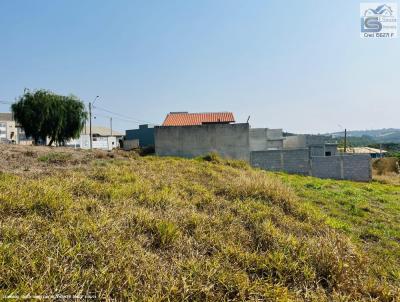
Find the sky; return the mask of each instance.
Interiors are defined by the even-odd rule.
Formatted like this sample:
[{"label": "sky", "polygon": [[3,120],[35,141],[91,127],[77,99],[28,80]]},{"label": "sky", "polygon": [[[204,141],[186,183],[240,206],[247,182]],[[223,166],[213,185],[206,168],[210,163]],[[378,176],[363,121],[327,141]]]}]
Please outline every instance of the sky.
[{"label": "sky", "polygon": [[[360,1],[346,0],[271,1],[201,0],[136,1],[64,0],[0,0],[0,102],[14,102],[26,89],[46,89],[61,94],[74,94],[86,103],[98,96],[93,112],[95,125],[109,126],[109,117],[113,117],[113,128],[117,130],[133,129],[143,123],[161,124],[169,111],[203,112],[232,111],[237,122],[246,122],[249,116],[251,127],[282,128],[286,131],[300,133],[320,133],[341,131],[344,127],[351,130],[386,128],[400,128],[400,39],[360,39]],[[9,105],[0,104],[0,112],[9,111]]]}]

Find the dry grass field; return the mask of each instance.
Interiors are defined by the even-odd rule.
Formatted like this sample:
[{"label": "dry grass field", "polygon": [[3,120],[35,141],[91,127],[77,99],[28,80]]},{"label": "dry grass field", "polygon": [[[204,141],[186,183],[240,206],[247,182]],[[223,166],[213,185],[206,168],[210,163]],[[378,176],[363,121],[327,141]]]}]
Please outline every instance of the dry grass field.
[{"label": "dry grass field", "polygon": [[398,185],[375,182],[369,184],[327,180],[265,172],[251,168],[245,162],[224,160],[212,155],[191,160],[173,158],[141,157],[134,153],[77,151],[70,149],[38,147],[0,146],[0,296],[43,295],[90,295],[100,299],[160,301],[219,301],[223,300],[284,301],[396,301],[400,294],[400,190]]}]

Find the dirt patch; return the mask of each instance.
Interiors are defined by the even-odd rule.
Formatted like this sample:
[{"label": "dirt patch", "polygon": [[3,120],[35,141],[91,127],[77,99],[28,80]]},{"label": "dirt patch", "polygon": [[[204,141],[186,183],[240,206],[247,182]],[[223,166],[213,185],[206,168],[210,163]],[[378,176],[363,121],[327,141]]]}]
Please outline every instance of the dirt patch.
[{"label": "dirt patch", "polygon": [[125,156],[120,152],[114,151],[110,152],[101,150],[85,150],[62,147],[31,146],[0,144],[0,171],[15,174],[21,174],[30,175],[43,173],[47,174],[55,170],[77,168],[82,167],[94,160],[108,160],[112,158],[124,158]]}]

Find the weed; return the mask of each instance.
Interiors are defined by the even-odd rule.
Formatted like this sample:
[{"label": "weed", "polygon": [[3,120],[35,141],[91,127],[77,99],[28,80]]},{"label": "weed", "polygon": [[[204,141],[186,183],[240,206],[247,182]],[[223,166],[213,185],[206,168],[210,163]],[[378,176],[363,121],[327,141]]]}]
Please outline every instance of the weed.
[{"label": "weed", "polygon": [[52,152],[42,156],[38,157],[38,160],[42,162],[56,164],[61,164],[65,163],[70,160],[71,160],[72,156],[70,153],[64,153],[56,152]]},{"label": "weed", "polygon": [[171,245],[179,236],[180,232],[178,228],[174,223],[166,221],[161,221],[156,224],[154,229],[155,233],[155,243],[154,241],[155,246],[160,247],[167,247]]}]

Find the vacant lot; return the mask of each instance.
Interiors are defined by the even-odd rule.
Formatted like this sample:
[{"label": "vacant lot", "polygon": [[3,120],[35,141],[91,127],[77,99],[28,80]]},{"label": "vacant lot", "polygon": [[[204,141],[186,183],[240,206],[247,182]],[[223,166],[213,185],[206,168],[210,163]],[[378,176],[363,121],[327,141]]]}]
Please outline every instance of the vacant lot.
[{"label": "vacant lot", "polygon": [[0,295],[93,295],[99,298],[123,300],[249,300],[340,301],[369,300],[394,301],[399,295],[399,251],[400,191],[398,186],[378,183],[364,184],[270,173],[250,168],[247,164],[236,161],[225,161],[213,156],[192,160],[150,157],[140,157],[133,153],[112,153],[12,146],[1,146],[0,172]]}]

